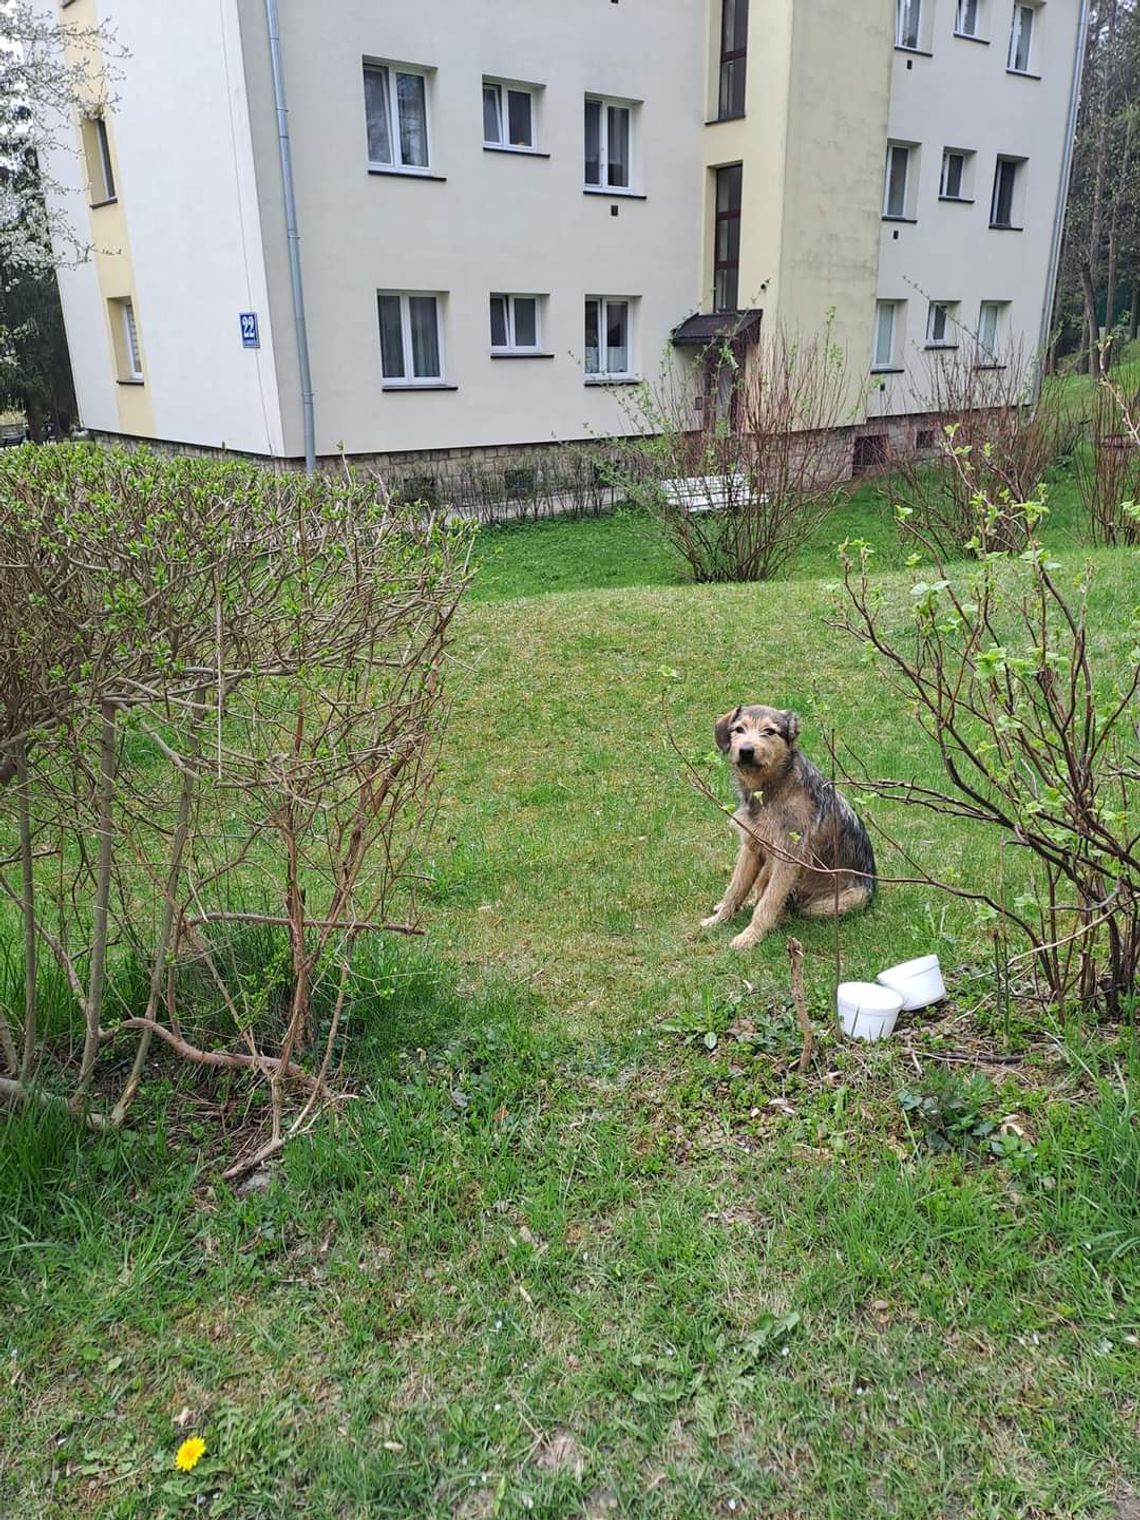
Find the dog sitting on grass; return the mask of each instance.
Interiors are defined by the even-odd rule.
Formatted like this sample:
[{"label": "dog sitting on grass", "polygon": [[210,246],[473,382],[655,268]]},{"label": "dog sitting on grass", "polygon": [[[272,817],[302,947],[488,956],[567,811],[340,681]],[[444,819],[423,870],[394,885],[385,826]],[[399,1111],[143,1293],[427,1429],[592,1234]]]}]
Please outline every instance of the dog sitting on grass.
[{"label": "dog sitting on grass", "polygon": [[734,917],[754,887],[757,899],[750,925],[731,941],[735,950],[755,947],[788,907],[809,916],[826,917],[848,913],[869,903],[875,891],[875,859],[869,835],[849,803],[796,745],[802,722],[794,712],[757,705],[739,706],[715,721],[716,747],[730,759],[740,805],[731,819],[742,840],[735,868],[723,899],[701,925],[710,928]]}]

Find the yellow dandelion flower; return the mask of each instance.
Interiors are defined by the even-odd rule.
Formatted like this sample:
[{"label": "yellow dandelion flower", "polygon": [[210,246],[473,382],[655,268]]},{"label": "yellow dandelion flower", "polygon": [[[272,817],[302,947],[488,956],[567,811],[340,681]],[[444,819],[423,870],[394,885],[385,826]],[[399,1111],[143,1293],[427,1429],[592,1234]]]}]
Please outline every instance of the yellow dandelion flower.
[{"label": "yellow dandelion flower", "polygon": [[196,1436],[187,1439],[180,1445],[175,1457],[175,1465],[180,1471],[189,1472],[195,1467],[206,1451],[206,1444],[202,1438]]}]

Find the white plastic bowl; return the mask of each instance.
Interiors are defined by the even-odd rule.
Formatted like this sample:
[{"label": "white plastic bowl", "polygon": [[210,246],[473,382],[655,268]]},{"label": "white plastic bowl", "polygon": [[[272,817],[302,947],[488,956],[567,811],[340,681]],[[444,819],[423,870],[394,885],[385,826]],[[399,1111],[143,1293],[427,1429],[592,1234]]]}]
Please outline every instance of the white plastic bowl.
[{"label": "white plastic bowl", "polygon": [[937,955],[927,955],[889,968],[879,973],[877,979],[878,983],[903,997],[902,1008],[910,1012],[930,1005],[945,997],[946,991]]},{"label": "white plastic bowl", "polygon": [[850,1037],[866,1041],[874,1041],[888,1037],[892,1034],[898,1014],[903,1004],[901,995],[875,983],[854,981],[840,984],[836,992],[837,1009],[842,1030]]}]

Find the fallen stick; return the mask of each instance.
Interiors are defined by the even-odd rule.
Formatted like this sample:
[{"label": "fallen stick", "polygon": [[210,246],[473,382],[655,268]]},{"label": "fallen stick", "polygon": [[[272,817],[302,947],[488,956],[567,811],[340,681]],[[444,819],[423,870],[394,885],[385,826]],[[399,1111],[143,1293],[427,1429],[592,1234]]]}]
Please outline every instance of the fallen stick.
[{"label": "fallen stick", "polygon": [[790,962],[792,995],[797,1018],[803,1033],[804,1041],[797,1067],[798,1072],[803,1073],[810,1064],[813,1052],[813,1031],[806,1005],[803,987],[803,945],[796,937],[788,937],[787,948]]}]

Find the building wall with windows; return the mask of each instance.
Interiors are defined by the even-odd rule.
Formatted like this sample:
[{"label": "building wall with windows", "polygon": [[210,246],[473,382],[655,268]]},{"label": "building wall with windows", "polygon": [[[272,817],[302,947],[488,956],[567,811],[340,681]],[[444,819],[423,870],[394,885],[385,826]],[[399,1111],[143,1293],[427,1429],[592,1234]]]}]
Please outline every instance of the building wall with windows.
[{"label": "building wall with windows", "polygon": [[[446,0],[418,0],[416,6],[345,0],[331,26],[327,12],[302,0],[281,0],[282,34],[302,247],[319,453],[427,449],[543,442],[630,430],[618,389],[596,384],[586,373],[586,299],[609,300],[612,319],[627,302],[627,374],[654,374],[668,354],[668,333],[699,304],[700,160],[704,81],[693,60],[704,55],[704,12],[688,0],[628,0],[619,5],[577,0],[540,8],[524,0],[458,7]],[[274,329],[291,328],[289,287],[281,235],[281,193],[263,6],[243,6],[243,32]],[[380,292],[418,300],[401,322],[426,326],[425,297],[436,297],[439,326],[439,387],[384,373],[378,306]],[[377,162],[377,154],[399,157],[399,116],[369,138],[364,64],[388,67],[388,102],[397,94],[398,77],[422,78],[426,112],[426,155],[417,139],[403,144],[412,164]],[[628,187],[586,186],[585,104],[587,97],[629,105]],[[533,145],[485,144],[484,80],[532,91]],[[537,297],[537,347],[509,355],[491,341],[491,296]],[[289,454],[300,450],[296,361],[282,343],[280,377]],[[417,97],[407,117],[419,121]]]},{"label": "building wall with windows", "polygon": [[[371,455],[558,443],[631,430],[626,384],[693,359],[670,342],[682,319],[728,306],[799,334],[821,331],[830,311],[851,370],[853,423],[926,409],[932,368],[953,353],[1002,361],[1017,347],[1027,358],[1038,343],[1064,161],[1081,0],[872,0],[854,7],[846,0],[575,0],[456,5],[453,0],[341,0],[334,13],[307,0],[279,0],[319,453]],[[223,0],[207,12],[137,0],[68,0],[68,21],[108,21],[127,51],[111,112],[74,123],[76,150],[53,166],[96,255],[59,275],[83,422],[95,430],[295,459],[302,454],[302,415],[275,106],[263,0]],[[1010,227],[991,227],[997,160],[1011,165],[995,205]],[[243,347],[242,312],[257,316],[259,347]]]},{"label": "building wall with windows", "polygon": [[[239,313],[266,309],[266,281],[236,0],[208,7],[158,7],[145,0],[71,0],[61,15],[70,27],[106,24],[126,56],[110,65],[111,107],[104,124],[113,166],[114,197],[107,198],[89,125],[76,122],[76,152],[57,151],[52,171],[71,190],[65,210],[79,239],[89,241],[93,251],[88,262],[58,272],[82,422],[97,431],[280,455],[284,445],[273,355],[273,327],[262,321],[259,350],[242,349]],[[59,7],[44,0],[47,14]]]},{"label": "building wall with windows", "polygon": [[[899,175],[885,163],[877,299],[896,304],[893,352],[879,352],[868,412],[885,415],[922,410],[941,385],[971,383],[966,377],[980,364],[1005,364],[1007,377],[1031,367],[1039,352],[1053,231],[1066,156],[1068,120],[1081,11],[1079,0],[1047,0],[1030,7],[1009,0],[898,0],[899,33],[916,39],[917,47],[894,47],[888,141],[907,150],[906,185],[899,205]],[[998,159],[1015,166],[1010,217],[993,204]],[[950,365],[959,371],[955,381],[945,379]]]}]

